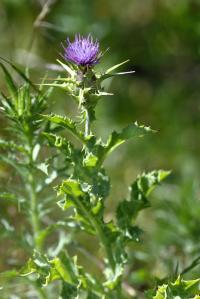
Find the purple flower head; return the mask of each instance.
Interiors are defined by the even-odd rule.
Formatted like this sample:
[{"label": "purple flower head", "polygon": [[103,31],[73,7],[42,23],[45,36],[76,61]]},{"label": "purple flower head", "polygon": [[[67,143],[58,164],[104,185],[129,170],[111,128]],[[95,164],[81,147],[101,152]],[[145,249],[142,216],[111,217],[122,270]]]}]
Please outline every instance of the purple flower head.
[{"label": "purple flower head", "polygon": [[64,57],[65,59],[74,63],[77,65],[84,66],[92,66],[98,63],[99,61],[100,55],[99,48],[99,44],[98,40],[94,40],[90,34],[86,37],[83,37],[79,35],[81,34],[77,34],[74,41],[72,42],[71,43],[68,37],[67,42],[67,47],[65,48]]}]

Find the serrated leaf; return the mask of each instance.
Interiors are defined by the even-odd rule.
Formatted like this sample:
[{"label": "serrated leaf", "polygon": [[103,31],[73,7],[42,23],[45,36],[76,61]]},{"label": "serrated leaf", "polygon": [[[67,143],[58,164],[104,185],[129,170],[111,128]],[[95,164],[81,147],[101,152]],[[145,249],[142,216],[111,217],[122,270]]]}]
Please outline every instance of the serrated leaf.
[{"label": "serrated leaf", "polygon": [[45,286],[50,282],[54,280],[59,278],[59,276],[55,271],[54,275],[49,263],[49,262],[46,256],[43,255],[38,252],[35,252],[32,258],[29,259],[24,267],[19,271],[19,275],[22,276],[28,276],[34,273],[38,274],[37,275],[37,279],[40,286]]},{"label": "serrated leaf", "polygon": [[120,133],[114,132],[111,135],[108,141],[106,146],[107,152],[111,152],[113,150],[119,145],[123,143],[127,140],[131,138],[138,137],[142,137],[148,133],[151,132],[156,132],[149,127],[145,127],[144,125],[138,125],[137,121],[133,124],[129,125],[123,129]]},{"label": "serrated leaf", "polygon": [[180,296],[186,296],[190,297],[195,295],[199,295],[200,291],[200,278],[195,280],[187,280],[189,281],[184,280],[179,276],[175,282],[169,284],[169,288],[170,288],[174,295],[176,295],[176,294]]},{"label": "serrated leaf", "polygon": [[84,143],[85,143],[85,141],[83,133],[79,131],[76,127],[76,123],[74,122],[70,119],[69,118],[58,115],[53,114],[51,115],[42,115],[43,118],[57,125],[67,129],[76,137]]},{"label": "serrated leaf", "polygon": [[145,173],[139,176],[138,177],[136,181],[132,184],[130,190],[131,192],[130,197],[131,195],[131,200],[138,201],[142,201],[143,199],[145,203],[145,197],[147,200],[147,196],[152,192],[154,188],[162,182],[166,177],[170,175],[171,172],[170,171],[160,170],[155,170],[148,173]]},{"label": "serrated leaf", "polygon": [[[58,194],[61,195],[66,195],[67,201],[70,201],[70,207],[72,202],[77,206],[83,205],[83,206],[92,211],[94,208],[96,214],[98,209],[101,209],[102,206],[101,201],[101,197],[98,196],[98,192],[99,192],[97,184],[99,183],[99,179],[97,175],[94,180],[95,180],[95,186],[90,185],[87,183],[81,182],[77,180],[73,179],[68,179],[63,181],[61,185],[58,189]],[[101,191],[103,192],[107,192],[107,187],[106,190]],[[66,204],[64,204],[64,207],[66,207]]]},{"label": "serrated leaf", "polygon": [[169,282],[168,284],[164,284],[161,286],[159,286],[156,292],[153,297],[151,297],[151,293],[153,296],[153,291],[151,291],[147,292],[147,298],[160,299],[164,299],[185,298],[196,299],[199,297],[200,293],[200,279],[192,280],[185,281],[179,276],[175,282]]},{"label": "serrated leaf", "polygon": [[71,218],[78,222],[81,228],[81,229],[85,230],[89,233],[94,234],[94,230],[90,220],[89,211],[90,211],[92,207],[90,203],[90,197],[88,193],[88,192],[91,187],[85,183],[86,184],[81,184],[77,181],[72,179],[68,179],[63,181],[61,186],[59,188],[59,195],[66,195],[66,198],[58,203],[60,207],[64,210],[65,210],[72,206],[75,208],[75,215]]},{"label": "serrated leaf", "polygon": [[135,211],[134,213],[135,215],[142,209],[149,207],[149,202],[147,198],[148,196],[153,190],[156,186],[160,184],[161,181],[167,177],[170,173],[170,171],[158,170],[153,171],[148,173],[145,173],[138,177],[135,182],[131,185],[130,189],[130,193],[131,201],[133,201],[135,206]]},{"label": "serrated leaf", "polygon": [[[49,260],[46,256],[41,254],[36,251],[34,255],[21,270],[19,273],[22,276],[26,276],[30,275],[34,273],[37,275],[37,281],[39,285],[44,287],[51,283],[52,281],[59,280],[62,282],[62,288],[60,296],[65,299],[68,298],[70,299],[75,298],[80,288],[85,291],[96,292],[103,291],[102,286],[90,275],[77,265],[77,258],[68,256],[66,251],[60,254],[59,256]],[[102,297],[96,297],[100,299]]]},{"label": "serrated leaf", "polygon": [[46,286],[53,281],[59,279],[68,283],[70,283],[76,279],[76,273],[73,271],[77,271],[72,268],[72,265],[74,263],[72,259],[67,259],[65,254],[60,257],[57,257],[51,260],[49,260],[46,256],[39,253],[40,252],[35,252],[33,258],[29,259],[26,265],[21,269],[20,274],[22,276],[27,276],[31,274],[36,273],[38,277],[37,279],[41,286]]},{"label": "serrated leaf", "polygon": [[159,287],[157,292],[155,296],[154,295],[153,299],[168,299],[167,292],[167,287],[169,286],[165,285],[162,285],[164,286]]},{"label": "serrated leaf", "polygon": [[[145,135],[149,133],[153,133],[156,132],[149,127],[145,127],[144,125],[140,125],[136,122],[126,127],[120,132],[119,133],[114,131],[110,136],[106,144],[104,144],[97,142],[96,145],[96,149],[94,144],[93,148],[94,154],[98,157],[99,161],[98,163],[100,166],[105,159],[108,154],[109,154],[116,148],[123,143],[131,138],[139,137],[143,137]],[[89,139],[88,144],[92,143]]]},{"label": "serrated leaf", "polygon": [[65,253],[66,254],[62,254],[59,258],[57,257],[51,260],[50,263],[55,269],[59,274],[63,281],[70,283],[77,284],[78,284],[78,270],[75,261],[71,258]]},{"label": "serrated leaf", "polygon": [[122,232],[125,239],[138,241],[141,230],[137,227],[132,224],[135,220],[137,216],[139,211],[146,208],[150,206],[150,203],[148,199],[149,195],[153,190],[163,179],[167,177],[170,173],[169,171],[157,170],[159,171],[153,171],[149,173],[145,173],[137,177],[136,181],[131,185],[130,190],[130,200],[125,200],[120,203],[117,208],[117,221],[118,225]]},{"label": "serrated leaf", "polygon": [[63,137],[55,134],[44,132],[43,133],[43,137],[44,135],[47,139],[50,145],[51,146],[56,147],[58,149],[62,150],[67,158],[68,159],[70,159],[72,152],[73,148],[72,144]]},{"label": "serrated leaf", "polygon": [[61,194],[65,194],[70,195],[73,197],[85,196],[84,195],[86,194],[83,191],[81,186],[79,182],[75,180],[71,179],[69,179],[64,181],[63,180],[61,187],[60,185],[59,191]]}]

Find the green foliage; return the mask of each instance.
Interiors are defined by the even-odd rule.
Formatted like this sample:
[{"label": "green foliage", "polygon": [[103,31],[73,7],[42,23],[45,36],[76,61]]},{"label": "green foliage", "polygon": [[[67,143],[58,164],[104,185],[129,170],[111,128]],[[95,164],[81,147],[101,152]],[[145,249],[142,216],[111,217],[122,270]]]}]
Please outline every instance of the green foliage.
[{"label": "green foliage", "polygon": [[141,231],[137,227],[133,226],[132,227],[132,223],[136,218],[139,212],[144,209],[150,207],[150,203],[148,199],[148,196],[159,183],[169,175],[170,172],[161,170],[159,171],[155,171],[139,176],[135,182],[131,185],[130,190],[130,199],[122,201],[119,205],[117,209],[117,221],[120,228],[125,239],[131,240],[134,239],[138,240],[138,234]]},{"label": "green foliage", "polygon": [[[149,206],[148,196],[155,186],[159,184],[169,173],[165,171],[156,171],[139,176],[131,187],[130,199],[120,203],[116,213],[116,223],[113,218],[110,222],[104,222],[105,202],[110,190],[109,180],[103,167],[103,163],[106,157],[118,146],[131,138],[141,137],[152,131],[149,127],[138,125],[137,122],[124,128],[120,133],[114,132],[108,137],[108,141],[104,143],[91,134],[91,129],[83,131],[79,123],[76,123],[70,119],[59,115],[43,115],[43,118],[47,120],[50,124],[49,129],[52,133],[44,132],[44,136],[47,138],[49,145],[55,147],[62,154],[69,166],[67,176],[57,188],[58,194],[62,198],[58,203],[62,210],[71,212],[70,219],[78,223],[80,228],[88,233],[98,237],[101,246],[105,253],[104,261],[105,265],[103,286],[106,296],[110,296],[115,293],[119,295],[122,276],[127,259],[126,245],[127,241],[139,241],[139,235],[141,230],[134,224],[139,211]],[[101,93],[100,83],[104,78],[96,73],[96,84],[91,89],[85,86],[84,82],[88,83],[90,79],[90,70],[76,86],[75,91],[71,91],[74,98],[75,96],[74,92],[82,95],[78,102],[80,106],[81,116],[85,122],[92,122],[93,118],[86,119],[82,111],[89,111],[90,116],[95,106],[95,101],[90,107],[90,96],[88,99],[88,93],[90,90],[90,95],[94,94]],[[63,131],[64,127],[82,143],[82,150],[75,149],[71,142],[67,141],[66,138],[52,132]],[[69,74],[72,81],[75,78],[70,64],[70,69]],[[69,90],[71,83],[66,81],[65,86],[66,90]],[[56,87],[60,84],[63,88],[63,83],[56,83]],[[109,73],[116,68],[114,67],[107,72]],[[66,80],[61,78],[58,81]]]},{"label": "green foliage", "polygon": [[194,180],[192,176],[188,178],[178,186],[171,186],[171,184],[166,184],[162,192],[158,192],[154,198],[153,207],[153,222],[155,223],[154,228],[150,233],[146,235],[145,246],[144,251],[146,255],[146,260],[151,259],[151,262],[158,263],[159,267],[164,269],[164,274],[162,275],[167,277],[168,273],[173,273],[173,279],[176,277],[177,273],[184,274],[184,277],[188,279],[198,277],[199,269],[199,233],[198,235],[200,205],[199,204],[199,182]]},{"label": "green foliage", "polygon": [[48,121],[53,123],[57,125],[62,128],[66,128],[76,137],[82,141],[84,138],[82,132],[78,131],[76,127],[76,124],[70,119],[66,117],[63,117],[59,115],[43,115],[44,118],[48,120]]},{"label": "green foliage", "polygon": [[158,287],[156,293],[152,292],[147,293],[147,298],[152,299],[150,298],[157,299],[171,299],[175,298],[188,299],[188,298],[192,299],[196,299],[200,298],[200,289],[199,287],[200,283],[200,279],[186,281],[184,280],[179,276],[175,282],[171,282]]},{"label": "green foliage", "polygon": [[[28,222],[34,225],[34,230],[36,229],[39,215],[39,208],[36,204],[35,199],[37,193],[36,189],[41,189],[41,183],[43,178],[37,173],[41,172],[37,169],[40,164],[38,155],[42,145],[42,138],[41,131],[45,126],[40,117],[40,115],[46,107],[46,95],[40,91],[32,92],[30,81],[23,73],[16,68],[14,68],[19,76],[26,82],[19,88],[18,88],[7,68],[2,63],[2,67],[8,87],[9,94],[6,97],[3,93],[1,96],[1,109],[5,117],[7,117],[9,121],[9,125],[8,127],[10,140],[0,139],[0,145],[1,153],[0,160],[4,163],[8,165],[14,169],[13,177],[21,177],[21,187],[11,185],[11,190],[13,193],[4,192],[1,194],[1,198],[8,198],[18,204],[18,209],[26,215]],[[37,234],[35,231],[35,236],[30,236],[31,247],[36,242]],[[26,249],[28,244],[24,245]]]},{"label": "green foliage", "polygon": [[[108,44],[110,49],[102,59],[102,64],[97,68],[106,79],[106,72],[110,78],[105,84],[106,89],[111,85],[113,90],[118,90],[115,96],[102,102],[98,113],[102,117],[96,128],[103,126],[107,129],[117,123],[119,126],[133,119],[152,124],[160,133],[129,144],[118,151],[106,164],[106,172],[102,171],[100,176],[105,178],[99,184],[98,193],[103,197],[109,196],[104,214],[104,218],[106,222],[113,217],[114,225],[117,221],[113,211],[119,200],[124,198],[124,186],[143,169],[162,168],[173,169],[173,174],[170,178],[170,184],[165,184],[154,193],[151,202],[153,207],[141,213],[138,221],[131,223],[134,228],[141,226],[146,233],[141,236],[142,242],[129,243],[127,249],[129,260],[124,273],[123,280],[130,297],[143,298],[143,290],[153,285],[154,275],[161,277],[173,276],[173,280],[177,274],[183,272],[186,279],[199,277],[199,171],[199,128],[199,112],[198,108],[199,88],[198,62],[199,58],[199,1],[193,0],[175,1],[171,0],[151,1],[97,1],[89,0],[47,1],[53,4],[46,10],[47,14],[40,14],[44,1],[2,0],[0,4],[1,55],[17,60],[23,66],[30,66],[36,84],[43,77],[44,69],[48,68],[48,76],[56,78],[54,84],[64,84],[60,92],[56,92],[48,103],[48,114],[53,102],[56,113],[73,108],[66,98],[70,93],[70,89],[77,90],[76,79],[65,78],[65,74],[76,77],[76,72],[64,64],[62,78],[55,76],[55,52],[61,52],[60,41],[77,32],[91,32],[102,39],[101,50],[106,49]],[[88,181],[92,175],[92,171],[85,177],[82,170],[82,160],[86,169],[94,169],[98,163],[97,154],[98,150],[93,148],[88,154],[81,151],[81,142],[76,148],[77,143],[73,146],[63,128],[56,130],[56,124],[48,131],[48,123],[45,129],[46,141],[42,132],[40,141],[46,143],[35,147],[34,155],[39,154],[35,163],[34,177],[37,182],[37,200],[42,224],[39,235],[47,234],[44,251],[52,258],[52,252],[58,255],[61,246],[69,248],[70,255],[77,254],[79,263],[96,277],[102,273],[102,265],[97,271],[97,266],[104,255],[104,251],[97,251],[97,241],[85,233],[78,234],[79,224],[68,218],[72,211],[73,207],[61,212],[56,205],[56,194],[50,186],[61,185],[61,180],[75,179],[72,175],[72,162],[67,159],[73,147],[73,157],[78,181]],[[30,168],[26,172],[26,155],[27,147],[14,132],[3,129],[10,122],[1,116],[1,196],[1,221],[0,225],[1,249],[0,269],[4,270],[14,267],[18,269],[26,258],[32,254],[33,246],[30,242],[32,231],[29,216],[29,193],[19,176],[27,180]],[[45,298],[45,291],[49,299],[58,298],[57,282],[39,290],[35,284],[31,289],[31,281],[13,280],[8,289],[7,283],[1,282],[0,298],[24,298]],[[130,61],[121,68],[136,69],[136,76],[113,80],[112,75],[116,70],[111,67],[112,72],[102,71],[104,64],[109,66],[129,56]],[[23,80],[32,87],[32,95],[37,85],[27,81],[23,76],[14,74],[16,68],[13,64],[8,70],[17,89]],[[1,87],[4,96],[9,97],[4,82],[1,75]],[[89,258],[79,251],[81,245],[90,254]],[[70,291],[70,286],[65,286],[65,297]],[[37,15],[43,19],[32,24]],[[95,263],[92,255],[97,256],[100,261]],[[59,201],[65,201],[65,195],[60,195]],[[76,103],[79,96],[83,100],[82,94],[77,93]],[[106,173],[112,177],[111,185]],[[140,229],[134,239],[140,237]],[[15,229],[11,234],[10,226]],[[78,159],[83,153],[84,159]],[[96,93],[95,100],[100,98]],[[48,139],[49,147],[45,147]],[[78,122],[79,129],[83,126]],[[66,83],[72,83],[68,88]],[[90,180],[89,185],[94,183]],[[96,296],[92,294],[87,297]]]},{"label": "green foliage", "polygon": [[[121,201],[109,221],[105,221],[105,211],[106,201],[111,191],[110,179],[107,175],[104,166],[105,159],[112,153],[114,149],[132,138],[137,139],[155,131],[136,122],[126,127],[119,132],[112,132],[105,143],[92,133],[91,125],[95,118],[95,109],[100,95],[106,95],[101,84],[103,80],[122,73],[115,74],[111,72],[122,64],[112,67],[103,74],[96,73],[93,69],[83,70],[74,66],[61,63],[70,76],[66,78],[59,78],[58,83],[47,84],[51,87],[47,92],[41,92],[42,84],[39,91],[33,90],[28,78],[15,69],[25,83],[18,89],[8,70],[3,64],[2,68],[8,85],[9,96],[2,95],[2,109],[5,115],[9,120],[10,140],[1,140],[2,160],[14,168],[21,177],[20,189],[16,188],[16,192],[3,192],[1,198],[14,201],[21,205],[21,209],[24,215],[24,222],[28,225],[27,229],[21,230],[17,238],[26,255],[30,257],[25,266],[19,267],[13,275],[1,274],[6,281],[16,278],[26,279],[28,285],[42,298],[48,298],[52,286],[56,297],[74,299],[101,299],[127,298],[126,289],[123,289],[123,276],[129,260],[128,250],[131,242],[136,245],[140,240],[140,235],[142,231],[137,224],[138,213],[150,206],[149,195],[171,172],[158,170],[139,175],[129,189],[130,193],[127,199]],[[77,122],[68,117],[54,114],[44,114],[47,105],[46,101],[53,87],[63,87],[78,103],[81,121]],[[81,231],[94,239],[101,250],[95,258],[100,259],[101,267],[96,269],[97,274],[88,273],[79,260],[80,256],[69,253],[77,245],[75,241]],[[1,222],[6,233],[3,238],[14,237],[15,227],[3,218]],[[51,185],[56,180],[57,185],[55,188],[59,199],[55,200],[55,193],[50,197],[49,192]],[[56,200],[62,212],[57,220],[53,215]],[[65,130],[74,136],[76,140],[69,141]],[[49,154],[44,161],[42,154],[47,149]],[[81,73],[81,79],[76,75]]]},{"label": "green foliage", "polygon": [[60,293],[61,298],[66,298],[67,295],[69,299],[76,298],[81,291],[79,289],[83,289],[86,293],[95,295],[97,296],[93,298],[100,298],[97,293],[101,294],[103,289],[101,285],[93,278],[89,274],[84,271],[82,267],[78,266],[77,263],[76,257],[72,258],[68,256],[67,252],[63,252],[59,257],[56,257],[50,260],[44,255],[42,255],[36,252],[33,257],[29,260],[24,268],[20,272],[20,276],[28,276],[35,273],[36,277],[31,279],[36,279],[41,287],[45,287],[52,282],[58,280],[62,281],[61,295]]}]

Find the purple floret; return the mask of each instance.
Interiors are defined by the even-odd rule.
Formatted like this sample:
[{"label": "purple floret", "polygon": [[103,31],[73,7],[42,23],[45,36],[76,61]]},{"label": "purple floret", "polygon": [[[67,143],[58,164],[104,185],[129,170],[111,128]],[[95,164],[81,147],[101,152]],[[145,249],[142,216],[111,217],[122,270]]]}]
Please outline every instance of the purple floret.
[{"label": "purple floret", "polygon": [[71,43],[68,37],[67,42],[67,47],[63,49],[65,50],[64,54],[64,58],[69,61],[75,63],[76,65],[87,66],[92,66],[98,63],[100,54],[99,51],[99,43],[97,39],[95,42],[91,35],[86,36],[88,37],[83,37],[79,34],[75,36],[75,40]]}]

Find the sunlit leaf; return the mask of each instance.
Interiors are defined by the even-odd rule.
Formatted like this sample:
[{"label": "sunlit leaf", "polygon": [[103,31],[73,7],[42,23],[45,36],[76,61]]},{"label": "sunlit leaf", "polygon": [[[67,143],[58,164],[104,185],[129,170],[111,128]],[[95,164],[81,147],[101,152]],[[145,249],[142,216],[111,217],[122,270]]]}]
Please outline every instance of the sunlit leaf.
[{"label": "sunlit leaf", "polygon": [[78,130],[76,126],[75,122],[74,122],[70,119],[69,118],[58,115],[53,114],[51,115],[42,115],[43,118],[59,126],[63,127],[67,129],[76,137],[83,142],[85,142],[83,133]]},{"label": "sunlit leaf", "polygon": [[146,298],[151,299],[151,298],[156,299],[172,299],[176,298],[185,299],[195,299],[199,298],[200,294],[200,279],[192,280],[187,280],[189,281],[184,280],[179,276],[175,282],[168,282],[168,284],[162,284],[164,285],[158,287],[156,291],[157,292],[152,291],[148,291],[146,294]]}]

